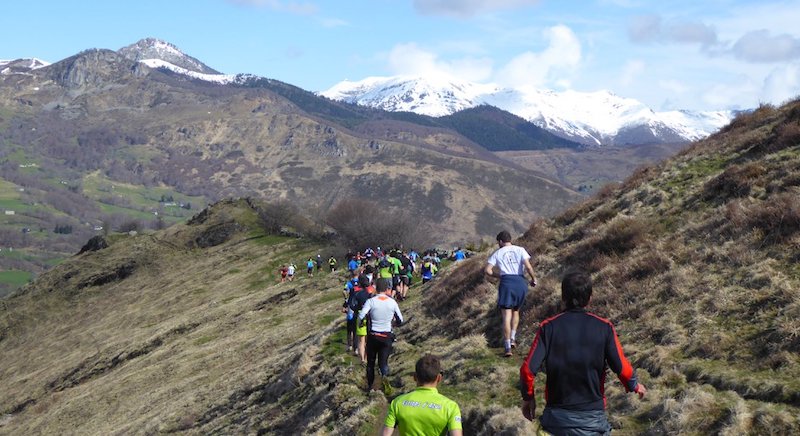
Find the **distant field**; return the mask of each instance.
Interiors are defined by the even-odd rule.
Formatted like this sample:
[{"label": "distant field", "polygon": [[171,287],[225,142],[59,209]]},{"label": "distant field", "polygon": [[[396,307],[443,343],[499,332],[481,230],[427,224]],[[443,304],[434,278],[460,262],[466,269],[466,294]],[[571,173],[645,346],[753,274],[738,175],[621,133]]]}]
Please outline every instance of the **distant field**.
[{"label": "distant field", "polygon": [[29,282],[33,278],[33,274],[23,271],[18,271],[13,270],[9,271],[0,271],[0,284],[5,284],[9,285],[14,288],[19,287]]},{"label": "distant field", "polygon": [[[159,210],[161,197],[167,198],[171,197],[176,206],[164,206],[161,215],[170,222],[178,222],[193,215],[205,205],[205,199],[201,197],[195,197],[182,194],[168,188],[151,188],[112,181],[95,172],[84,177],[83,184],[83,191],[86,196],[95,200],[111,197],[125,198],[129,203],[131,207],[109,205],[104,203],[100,203],[101,210],[108,213],[123,213],[139,219],[155,219],[155,217],[148,209]],[[187,210],[177,205],[190,203],[193,209]],[[136,209],[147,209],[147,213]]]}]

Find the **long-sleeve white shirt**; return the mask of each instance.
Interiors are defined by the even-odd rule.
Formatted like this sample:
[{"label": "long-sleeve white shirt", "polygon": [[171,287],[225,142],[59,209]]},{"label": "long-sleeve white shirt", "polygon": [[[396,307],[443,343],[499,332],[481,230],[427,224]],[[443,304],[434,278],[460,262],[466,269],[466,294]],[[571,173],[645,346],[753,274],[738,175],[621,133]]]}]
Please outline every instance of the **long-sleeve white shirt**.
[{"label": "long-sleeve white shirt", "polygon": [[387,333],[392,331],[392,321],[395,315],[401,324],[403,321],[403,317],[397,302],[392,298],[384,294],[379,294],[378,296],[368,299],[359,313],[359,322],[367,316],[370,316],[371,322],[371,331],[378,332]]}]

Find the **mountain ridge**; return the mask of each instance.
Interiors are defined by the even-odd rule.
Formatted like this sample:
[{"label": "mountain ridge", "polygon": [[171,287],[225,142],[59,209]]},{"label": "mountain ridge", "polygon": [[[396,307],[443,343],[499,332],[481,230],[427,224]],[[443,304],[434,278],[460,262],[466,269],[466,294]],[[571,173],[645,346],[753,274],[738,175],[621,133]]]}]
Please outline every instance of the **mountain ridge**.
[{"label": "mountain ridge", "polygon": [[688,142],[702,138],[724,126],[735,114],[730,111],[696,112],[688,111],[674,111],[657,113],[634,99],[619,97],[608,91],[583,93],[575,91],[558,92],[549,90],[530,88],[511,89],[462,81],[408,76],[372,77],[355,82],[344,81],[319,94],[334,99],[394,111],[404,110],[434,116],[447,116],[464,109],[486,104],[501,108],[565,138],[588,145],[637,144],[660,142]]},{"label": "mountain ridge", "polygon": [[[707,434],[800,434],[800,253],[800,99],[779,107],[765,106],[736,118],[728,127],[667,160],[641,169],[624,181],[550,219],[535,220],[515,242],[533,255],[538,285],[529,291],[521,312],[515,356],[503,358],[501,329],[496,306],[497,284],[483,274],[491,245],[464,261],[447,265],[429,284],[414,283],[408,299],[399,303],[407,322],[397,328],[389,382],[396,393],[365,392],[364,369],[346,348],[341,288],[346,272],[301,274],[290,282],[279,282],[279,266],[329,252],[329,245],[266,233],[255,203],[250,199],[222,200],[188,221],[160,231],[116,235],[56,267],[0,305],[0,432],[15,434],[89,433],[286,434],[376,434],[381,430],[387,406],[394,396],[413,389],[413,363],[426,352],[442,356],[444,376],[438,390],[460,405],[465,432],[481,435],[536,433],[519,409],[519,367],[542,322],[561,312],[560,277],[574,267],[592,274],[593,290],[589,311],[613,322],[626,356],[649,391],[642,401],[609,376],[603,390],[614,435]],[[543,383],[536,383],[537,410],[544,410]]]},{"label": "mountain ridge", "polygon": [[[390,113],[333,101],[276,80],[236,75],[241,81],[226,83],[213,82],[169,68],[152,67],[108,49],[89,49],[47,66],[20,73],[0,75],[0,195],[4,195],[3,209],[15,213],[2,218],[2,234],[16,249],[58,247],[59,258],[68,255],[100,228],[113,224],[115,230],[130,220],[152,228],[173,223],[186,215],[175,204],[175,214],[159,198],[172,197],[197,206],[228,197],[262,196],[277,201],[289,201],[318,222],[338,202],[355,197],[380,203],[383,207],[407,211],[434,226],[424,233],[432,242],[454,244],[494,234],[497,224],[521,230],[530,216],[549,216],[584,196],[547,175],[503,159],[440,120],[413,114]],[[0,254],[0,264],[18,266],[30,257],[40,259],[30,271],[39,272],[53,261],[21,252],[17,258]],[[513,186],[529,186],[524,194]],[[64,236],[55,229],[73,232]]]}]

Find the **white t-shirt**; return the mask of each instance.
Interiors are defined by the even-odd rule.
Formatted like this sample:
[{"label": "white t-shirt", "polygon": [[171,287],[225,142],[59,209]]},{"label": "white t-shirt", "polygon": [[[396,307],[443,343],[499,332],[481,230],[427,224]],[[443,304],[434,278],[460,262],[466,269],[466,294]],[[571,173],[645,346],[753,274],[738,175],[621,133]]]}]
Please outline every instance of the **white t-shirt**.
[{"label": "white t-shirt", "polygon": [[531,257],[527,251],[522,247],[514,245],[508,245],[497,250],[492,254],[488,260],[488,264],[499,267],[501,275],[524,275],[524,260],[530,259]]},{"label": "white t-shirt", "polygon": [[396,316],[401,324],[403,321],[403,317],[399,307],[394,299],[384,294],[379,294],[378,296],[368,299],[362,308],[359,313],[359,321],[369,315],[372,322],[371,329],[374,332],[381,332],[386,333],[392,331],[392,319]]}]

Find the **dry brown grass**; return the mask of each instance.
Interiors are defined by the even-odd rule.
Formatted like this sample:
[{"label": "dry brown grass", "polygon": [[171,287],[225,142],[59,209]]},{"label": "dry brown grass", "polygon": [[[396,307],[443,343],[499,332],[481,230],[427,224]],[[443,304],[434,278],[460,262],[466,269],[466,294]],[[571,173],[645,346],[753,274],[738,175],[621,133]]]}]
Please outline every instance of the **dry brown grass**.
[{"label": "dry brown grass", "polygon": [[745,197],[750,194],[752,188],[766,173],[765,167],[758,162],[753,162],[743,165],[734,165],[729,167],[718,176],[705,183],[703,190],[703,197],[707,200],[711,200],[719,202],[723,202],[731,198]]},{"label": "dry brown grass", "polygon": [[759,231],[760,244],[774,244],[787,243],[800,229],[800,198],[790,193],[780,193],[773,196],[770,201],[760,202],[742,202],[738,201],[728,204],[725,211],[725,216],[730,224],[726,229],[729,234],[736,234],[749,233],[753,231]]}]

